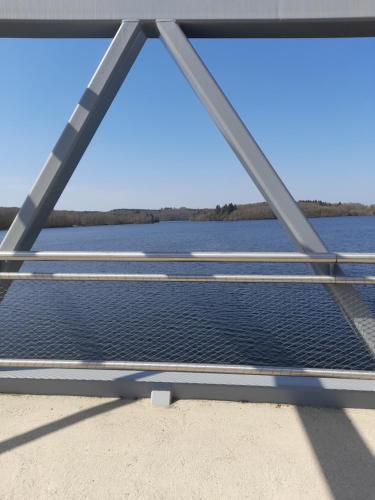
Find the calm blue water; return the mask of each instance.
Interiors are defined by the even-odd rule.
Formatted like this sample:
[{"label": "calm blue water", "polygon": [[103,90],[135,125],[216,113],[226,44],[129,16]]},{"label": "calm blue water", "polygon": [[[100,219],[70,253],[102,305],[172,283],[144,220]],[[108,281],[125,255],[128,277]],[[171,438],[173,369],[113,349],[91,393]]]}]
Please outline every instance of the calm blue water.
[{"label": "calm blue water", "polygon": [[[0,357],[198,362],[360,369],[375,369],[375,365],[366,349],[345,322],[324,288],[320,285],[135,283],[62,283],[18,282],[13,284],[0,307]],[[151,225],[107,226],[84,228],[49,229],[42,232],[34,248],[40,250],[89,250],[166,252],[191,251],[286,251],[295,250],[277,220],[265,221],[213,222],[168,222]],[[22,270],[59,271],[126,272],[160,272],[194,274],[217,273],[301,273],[310,272],[306,265],[255,264],[113,263],[28,263]],[[375,217],[346,217],[311,220],[331,251],[375,251]],[[375,295],[371,287],[359,287],[367,303],[375,310]],[[353,267],[346,272],[375,274],[375,270],[369,266]]]}]

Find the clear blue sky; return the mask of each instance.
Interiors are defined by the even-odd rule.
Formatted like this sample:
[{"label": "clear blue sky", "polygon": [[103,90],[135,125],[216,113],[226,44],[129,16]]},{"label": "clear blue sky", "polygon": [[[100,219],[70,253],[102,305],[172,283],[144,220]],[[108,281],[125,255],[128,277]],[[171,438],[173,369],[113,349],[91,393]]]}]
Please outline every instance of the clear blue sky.
[{"label": "clear blue sky", "polygon": [[[307,40],[194,40],[194,45],[293,194],[298,199],[314,199],[375,202],[375,39],[357,39]],[[247,203],[263,199],[219,133],[159,40],[149,40],[145,46],[59,202],[58,207],[69,209],[99,209],[174,206],[206,207],[228,202]],[[108,45],[109,40],[12,40],[0,39],[1,78],[0,163],[1,167],[0,206],[18,206],[26,195]]]}]

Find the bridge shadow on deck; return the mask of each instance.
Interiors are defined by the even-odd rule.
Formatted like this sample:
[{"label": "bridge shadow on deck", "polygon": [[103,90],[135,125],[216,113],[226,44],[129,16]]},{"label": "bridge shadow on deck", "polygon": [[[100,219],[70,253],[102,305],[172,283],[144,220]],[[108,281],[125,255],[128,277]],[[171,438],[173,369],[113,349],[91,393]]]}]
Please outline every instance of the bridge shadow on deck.
[{"label": "bridge shadow on deck", "polygon": [[117,400],[108,402],[80,411],[39,427],[0,442],[0,454],[8,452],[20,446],[24,445],[47,435],[88,419],[124,406],[132,402],[132,401],[120,399],[115,399]]},{"label": "bridge shadow on deck", "polygon": [[[295,401],[297,414],[311,445],[320,468],[324,476],[333,498],[340,500],[371,499],[375,494],[375,457],[352,422],[344,409],[324,408],[319,408],[303,406],[298,406],[298,401]],[[318,378],[312,378],[310,383],[318,389],[322,387]],[[275,377],[276,383],[281,382],[280,377]]]},{"label": "bridge shadow on deck", "polygon": [[[132,403],[134,399],[122,399],[120,398],[80,411],[44,425],[0,442],[0,455],[33,441],[83,421],[111,411]],[[121,377],[121,379],[126,379],[129,381],[139,380],[154,374],[158,372],[141,371]],[[22,370],[29,371],[33,369],[27,368],[6,368],[6,371],[18,371]]]}]

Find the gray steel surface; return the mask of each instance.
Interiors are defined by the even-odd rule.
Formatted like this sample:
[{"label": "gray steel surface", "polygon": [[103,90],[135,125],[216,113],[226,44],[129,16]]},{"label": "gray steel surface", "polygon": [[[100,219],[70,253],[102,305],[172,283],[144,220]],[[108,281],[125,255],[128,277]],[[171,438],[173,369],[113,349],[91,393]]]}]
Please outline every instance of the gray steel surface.
[{"label": "gray steel surface", "polygon": [[0,36],[56,37],[113,37],[122,19],[145,21],[145,27],[148,36],[158,36],[153,21],[158,19],[177,20],[183,27],[188,36],[201,37],[242,37],[257,36],[264,37],[277,36],[281,37],[364,36],[375,35],[375,4],[373,0],[181,0],[81,0],[77,1],[57,0],[0,0]]},{"label": "gray steel surface", "polygon": [[332,378],[313,376],[264,375],[220,373],[199,373],[152,371],[81,369],[31,369],[2,368],[0,372],[0,392],[7,393],[51,394],[135,398],[150,397],[153,390],[169,390],[173,399],[206,399],[278,403],[334,407],[339,408],[375,408],[375,379]]}]

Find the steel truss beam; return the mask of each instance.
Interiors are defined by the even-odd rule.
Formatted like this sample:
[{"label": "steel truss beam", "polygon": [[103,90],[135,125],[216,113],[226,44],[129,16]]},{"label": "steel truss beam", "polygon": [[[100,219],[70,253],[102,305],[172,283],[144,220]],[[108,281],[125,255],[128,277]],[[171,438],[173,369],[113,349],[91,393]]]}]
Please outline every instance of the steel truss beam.
[{"label": "steel truss beam", "polygon": [[[64,189],[143,45],[145,40],[144,29],[148,29],[149,25],[139,21],[123,21],[109,48],[45,165],[32,190],[20,210],[0,246],[0,251],[27,251],[31,248]],[[302,212],[199,57],[176,22],[167,20],[152,22],[159,32],[163,41],[194,90],[246,170],[298,247],[305,253],[329,253],[327,249]],[[326,286],[345,317],[373,354],[375,354],[375,319],[355,289],[349,285],[327,285]],[[43,15],[41,9],[48,5],[42,0],[33,3],[34,9],[28,10],[29,4],[21,0],[15,4],[0,0],[0,33],[2,17],[6,16],[14,21],[18,19],[21,13],[27,12],[30,20],[39,11],[39,20],[52,22],[52,16],[64,10],[51,8],[51,0]],[[273,1],[267,2],[268,8],[273,7],[268,14],[279,20],[280,11],[294,5],[294,16],[298,11],[297,4],[292,0],[285,2]],[[215,1],[215,8],[219,7],[223,19],[227,19],[232,8],[240,8],[243,2],[234,2],[228,11],[228,3]],[[0,267],[0,272],[13,272],[18,270],[22,261],[4,262]],[[329,264],[312,264],[317,275],[329,275]],[[253,19],[263,19],[262,1],[252,1],[252,7],[258,6],[258,18],[252,10]],[[360,10],[353,8],[339,11],[349,19],[350,15],[360,15]],[[83,20],[89,4],[84,0],[77,5]],[[309,3],[301,0],[298,4],[304,4],[309,20],[314,10]],[[159,3],[173,12],[172,0],[165,0]],[[107,11],[119,2],[100,3]],[[74,20],[78,12],[71,6],[69,20]],[[3,296],[11,282],[2,281]],[[145,0],[138,3],[151,9],[152,2]],[[215,12],[213,1],[208,0],[209,11]],[[123,5],[135,7],[134,2],[124,0]],[[65,3],[55,0],[54,7],[60,7]],[[368,10],[362,13],[366,16],[373,10],[370,4]],[[97,16],[101,16],[102,9],[97,6]],[[185,3],[185,13],[191,8]],[[199,6],[197,2],[190,2],[195,7]],[[342,274],[338,267],[335,275]],[[338,9],[340,2],[334,1]]]},{"label": "steel truss beam", "polygon": [[[106,113],[134,62],[145,41],[145,37],[139,22],[123,22],[98,67],[54,148],[47,160],[39,176],[0,245],[0,251],[29,250],[35,241],[71,177],[74,171]],[[5,263],[0,265],[0,271],[17,271],[23,262]],[[0,299],[5,293],[11,282],[1,282]]]},{"label": "steel truss beam", "polygon": [[[172,21],[159,21],[157,24],[162,40],[191,86],[207,110],[213,120],[255,184],[266,200],[295,243],[303,252],[312,253],[324,253],[328,250],[311,225],[302,213],[297,204],[279,177],[222,91],[176,22]],[[375,319],[355,289],[349,285],[342,286],[330,285],[325,285],[346,318],[360,337],[364,340],[371,352],[375,357]],[[313,268],[316,273],[322,275],[330,273],[325,264],[314,264]],[[336,274],[343,274],[337,265]]]}]

